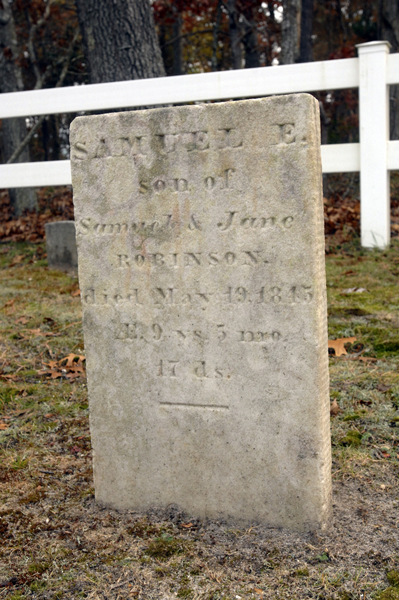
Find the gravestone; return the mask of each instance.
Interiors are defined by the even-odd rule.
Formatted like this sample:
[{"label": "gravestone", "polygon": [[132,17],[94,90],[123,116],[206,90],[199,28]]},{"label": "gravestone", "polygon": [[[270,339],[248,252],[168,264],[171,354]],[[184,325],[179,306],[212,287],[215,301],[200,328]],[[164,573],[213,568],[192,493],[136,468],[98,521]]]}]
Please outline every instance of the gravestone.
[{"label": "gravestone", "polygon": [[46,248],[49,268],[68,271],[69,270],[77,270],[78,266],[75,225],[75,221],[57,221],[45,224]]},{"label": "gravestone", "polygon": [[129,112],[76,118],[71,127],[72,168],[90,410],[96,500],[110,507],[141,510],[175,503],[192,515],[286,527],[300,530],[325,527],[330,513],[330,449],[324,241],[318,103],[308,94],[272,98]]}]

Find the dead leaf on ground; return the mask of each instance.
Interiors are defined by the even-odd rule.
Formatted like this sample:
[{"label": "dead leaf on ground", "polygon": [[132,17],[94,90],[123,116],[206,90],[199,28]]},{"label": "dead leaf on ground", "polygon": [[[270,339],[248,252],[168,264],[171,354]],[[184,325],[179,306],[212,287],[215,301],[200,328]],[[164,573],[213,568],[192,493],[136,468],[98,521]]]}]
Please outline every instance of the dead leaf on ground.
[{"label": "dead leaf on ground", "polygon": [[57,361],[51,361],[48,363],[44,363],[44,369],[38,371],[38,375],[47,375],[52,379],[64,377],[71,381],[81,376],[85,376],[85,370],[83,362],[85,361],[85,356],[71,353],[69,355]]},{"label": "dead leaf on ground", "polygon": [[263,596],[264,595],[264,591],[258,588],[254,588],[254,592],[258,594],[259,595]]},{"label": "dead leaf on ground", "polygon": [[369,291],[365,288],[360,287],[354,287],[352,288],[348,288],[342,291],[341,294],[341,295],[345,295],[357,293],[365,293]]},{"label": "dead leaf on ground", "polygon": [[15,307],[15,298],[11,300],[10,300],[3,305],[5,306],[2,307],[5,311],[6,314],[9,315],[15,312],[16,308]]},{"label": "dead leaf on ground", "polygon": [[65,361],[66,359],[66,365],[69,369],[73,367],[82,371],[83,371],[82,362],[84,359],[85,361],[85,356],[79,355],[75,355],[74,353],[70,353],[69,355],[60,361],[61,362]]},{"label": "dead leaf on ground", "polygon": [[342,412],[342,410],[339,406],[336,400],[337,399],[334,399],[330,406],[330,415],[333,417],[337,416],[338,414]]},{"label": "dead leaf on ground", "polygon": [[12,299],[6,302],[3,306],[3,308],[9,307],[13,305],[14,305],[15,301],[15,297],[14,299]]},{"label": "dead leaf on ground", "polygon": [[360,399],[359,402],[360,405],[369,406],[373,405],[371,400]]},{"label": "dead leaf on ground", "polygon": [[328,340],[328,348],[332,348],[335,352],[335,356],[339,357],[339,356],[348,354],[345,348],[345,344],[351,344],[355,342],[357,338],[355,337],[350,337],[348,338],[339,338],[335,340]]},{"label": "dead leaf on ground", "polygon": [[74,297],[79,297],[81,294],[80,289],[75,290],[74,292],[72,292],[71,296]]},{"label": "dead leaf on ground", "polygon": [[18,378],[19,377],[15,374],[0,374],[0,376],[2,379],[9,380],[17,380]]},{"label": "dead leaf on ground", "polygon": [[391,388],[391,386],[383,384],[379,384],[377,387],[377,390],[381,392],[386,392],[390,390]]},{"label": "dead leaf on ground", "polygon": [[9,265],[9,267],[12,267],[16,265],[21,263],[24,258],[24,257],[23,253],[22,255],[18,255],[14,257]]},{"label": "dead leaf on ground", "polygon": [[12,578],[6,581],[0,582],[0,588],[12,587],[18,583],[18,579],[16,577],[12,577]]},{"label": "dead leaf on ground", "polygon": [[5,430],[9,428],[9,424],[2,422],[0,422],[0,430]]},{"label": "dead leaf on ground", "polygon": [[43,335],[42,330],[41,332],[40,328],[36,328],[38,329],[34,329],[26,330],[30,333],[36,336],[41,335]]},{"label": "dead leaf on ground", "polygon": [[43,321],[51,326],[55,325],[56,324],[55,320],[50,317],[45,317],[43,320]]},{"label": "dead leaf on ground", "polygon": [[22,316],[17,319],[16,319],[15,323],[20,324],[26,324],[29,320],[29,318],[24,316]]},{"label": "dead leaf on ground", "polygon": [[[38,336],[48,337],[52,337],[60,335],[59,333],[45,332],[44,332],[39,328],[35,328],[37,329],[29,329],[23,330],[22,334],[26,333],[28,335],[37,337]],[[26,338],[26,334],[22,336]]]}]

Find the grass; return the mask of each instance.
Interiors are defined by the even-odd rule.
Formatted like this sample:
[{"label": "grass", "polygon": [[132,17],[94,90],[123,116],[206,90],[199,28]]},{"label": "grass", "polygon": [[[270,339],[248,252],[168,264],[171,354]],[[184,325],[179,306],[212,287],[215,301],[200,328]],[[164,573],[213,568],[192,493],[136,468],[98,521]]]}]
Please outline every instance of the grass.
[{"label": "grass", "polygon": [[[68,355],[84,355],[78,282],[75,276],[47,270],[43,246],[23,243],[0,244],[0,546],[0,600],[63,598],[127,598],[158,599],[181,598],[209,600],[307,598],[347,600],[357,599],[394,600],[399,599],[399,535],[398,531],[399,419],[399,245],[396,241],[388,251],[367,251],[351,244],[326,257],[330,338],[357,337],[345,357],[330,356],[331,399],[337,402],[341,412],[331,418],[334,491],[334,521],[329,532],[299,535],[258,527],[232,528],[221,522],[200,522],[181,513],[177,507],[142,514],[104,509],[94,503],[86,382],[83,370],[66,367]],[[344,293],[351,288],[365,288],[361,293]]]}]

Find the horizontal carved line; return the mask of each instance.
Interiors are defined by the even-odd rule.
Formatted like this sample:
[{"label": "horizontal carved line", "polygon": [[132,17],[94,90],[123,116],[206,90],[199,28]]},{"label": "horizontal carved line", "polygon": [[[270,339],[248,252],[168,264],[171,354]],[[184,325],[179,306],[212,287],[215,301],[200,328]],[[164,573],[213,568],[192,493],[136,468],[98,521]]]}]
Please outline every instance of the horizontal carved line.
[{"label": "horizontal carved line", "polygon": [[225,410],[229,410],[229,406],[225,405],[219,405],[201,404],[170,402],[160,402],[159,404],[162,406],[168,406],[182,408],[186,409],[187,408],[213,409]]}]

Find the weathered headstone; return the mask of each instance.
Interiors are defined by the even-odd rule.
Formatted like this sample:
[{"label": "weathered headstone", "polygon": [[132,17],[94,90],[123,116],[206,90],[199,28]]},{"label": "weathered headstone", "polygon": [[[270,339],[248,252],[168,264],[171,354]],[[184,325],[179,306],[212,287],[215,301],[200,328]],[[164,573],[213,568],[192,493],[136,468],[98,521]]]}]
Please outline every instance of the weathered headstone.
[{"label": "weathered headstone", "polygon": [[50,268],[64,270],[77,270],[78,266],[75,225],[75,221],[57,221],[45,224],[46,245],[48,264]]},{"label": "weathered headstone", "polygon": [[330,511],[330,449],[324,244],[318,104],[309,94],[266,99],[140,111],[76,118],[71,129],[73,183],[86,349],[96,496],[99,502],[118,508],[143,509],[175,503],[193,515],[225,518],[300,529],[325,527]]}]

